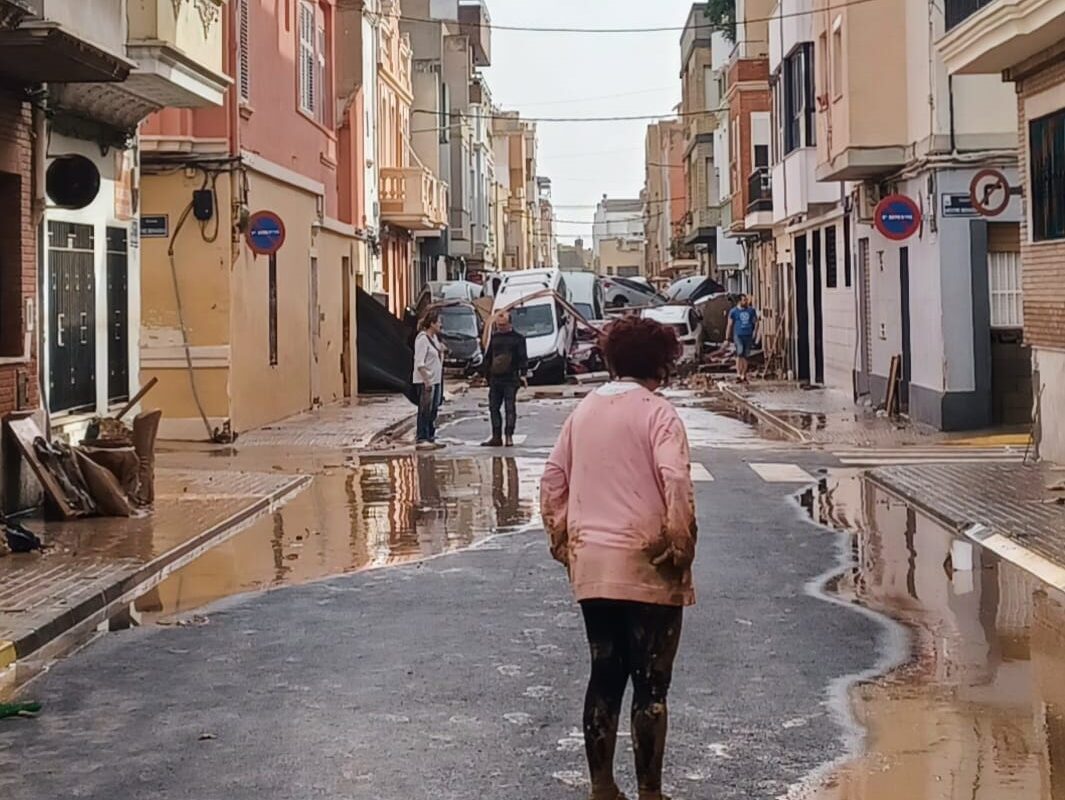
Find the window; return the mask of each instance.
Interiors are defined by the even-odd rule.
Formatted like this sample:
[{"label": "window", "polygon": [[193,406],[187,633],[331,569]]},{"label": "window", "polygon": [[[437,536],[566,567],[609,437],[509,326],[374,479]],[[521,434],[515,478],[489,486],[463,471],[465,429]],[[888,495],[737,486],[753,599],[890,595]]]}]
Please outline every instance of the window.
[{"label": "window", "polygon": [[754,169],[761,169],[767,168],[769,164],[769,146],[765,144],[755,144],[753,148]]},{"label": "window", "polygon": [[446,144],[450,142],[450,94],[449,87],[441,78],[440,89],[440,96],[439,119],[440,136],[439,140],[441,144]]},{"label": "window", "polygon": [[326,127],[332,123],[329,107],[330,84],[328,38],[325,11],[315,3],[301,0],[299,7],[299,35],[298,61],[299,105],[301,110]]},{"label": "window", "polygon": [[831,61],[832,83],[831,89],[835,100],[842,97],[843,91],[843,53],[842,30],[842,19],[837,16],[832,33],[832,57]]},{"label": "window", "polygon": [[1065,109],[1051,115],[1034,120],[1029,125],[1029,144],[1031,164],[1031,197],[1032,237],[1034,241],[1065,239]]},{"label": "window", "polygon": [[814,120],[815,102],[815,94],[813,64],[813,43],[803,43],[792,52],[785,60],[783,71],[784,87],[784,145],[785,153],[789,153],[800,147],[808,147],[816,145]]},{"label": "window", "polygon": [[1023,313],[1020,252],[988,252],[989,285],[990,293],[990,324],[992,328],[1023,328]]},{"label": "window", "polygon": [[238,45],[239,49],[238,60],[238,80],[241,102],[250,102],[251,83],[250,72],[250,30],[249,7],[250,0],[238,0],[237,12],[238,16],[238,34],[239,40]]},{"label": "window", "polygon": [[825,266],[826,288],[838,288],[837,244],[836,235],[836,230],[835,225],[826,227],[824,235],[825,253]]}]

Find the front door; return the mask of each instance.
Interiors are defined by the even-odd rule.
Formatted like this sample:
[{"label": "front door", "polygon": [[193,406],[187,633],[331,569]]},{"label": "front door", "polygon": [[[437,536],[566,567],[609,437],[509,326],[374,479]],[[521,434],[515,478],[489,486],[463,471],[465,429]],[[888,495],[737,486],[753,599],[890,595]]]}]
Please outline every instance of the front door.
[{"label": "front door", "polygon": [[52,413],[91,410],[96,406],[95,299],[95,239],[93,226],[62,222],[48,222],[48,262],[50,291],[49,338],[49,408]]},{"label": "front door", "polygon": [[818,384],[824,384],[824,369],[825,363],[823,333],[823,287],[822,264],[822,247],[821,230],[812,232],[812,274],[811,281],[813,308],[814,381]]},{"label": "front door", "polygon": [[350,398],[353,394],[353,380],[352,369],[353,365],[352,352],[352,312],[351,259],[346,256],[342,258],[342,333],[343,341],[341,351],[341,371],[343,378],[343,392],[345,398]]},{"label": "front door", "polygon": [[111,404],[129,400],[129,333],[128,310],[128,235],[125,228],[107,228],[107,300],[108,322],[108,399]]},{"label": "front door", "polygon": [[319,363],[321,324],[321,313],[319,305],[319,280],[318,259],[313,257],[310,259],[309,296],[308,312],[309,322],[310,354],[310,406],[315,406],[321,404],[321,397]]},{"label": "front door", "polygon": [[797,350],[796,377],[799,382],[808,382],[810,378],[810,340],[808,295],[809,297],[807,263],[806,236],[797,236],[794,241],[795,273],[795,309]]}]

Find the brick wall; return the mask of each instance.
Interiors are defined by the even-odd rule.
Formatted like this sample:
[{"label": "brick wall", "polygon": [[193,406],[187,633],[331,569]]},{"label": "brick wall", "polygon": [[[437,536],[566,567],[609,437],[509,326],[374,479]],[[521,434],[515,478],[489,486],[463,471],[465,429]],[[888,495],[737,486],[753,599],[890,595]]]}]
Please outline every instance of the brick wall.
[{"label": "brick wall", "polygon": [[[1028,343],[1036,346],[1065,348],[1065,240],[1033,243],[1028,241],[1027,230],[1023,230],[1021,237],[1023,276],[1025,337]],[[1030,174],[1028,139],[1028,123],[1024,108],[1025,99],[1057,85],[1065,83],[1065,62],[1052,66],[1025,79],[1017,84],[1019,130],[1023,162],[1021,166],[1022,179],[1025,186],[1025,221],[1021,224],[1027,228],[1028,183]]]},{"label": "brick wall", "polygon": [[31,339],[29,353],[23,352],[27,322],[25,318],[26,300],[37,296],[36,236],[32,218],[32,120],[30,107],[18,97],[0,91],[0,314],[3,318],[0,339],[0,415],[19,407],[19,383],[25,387],[22,408],[36,408],[39,402],[35,342]]}]

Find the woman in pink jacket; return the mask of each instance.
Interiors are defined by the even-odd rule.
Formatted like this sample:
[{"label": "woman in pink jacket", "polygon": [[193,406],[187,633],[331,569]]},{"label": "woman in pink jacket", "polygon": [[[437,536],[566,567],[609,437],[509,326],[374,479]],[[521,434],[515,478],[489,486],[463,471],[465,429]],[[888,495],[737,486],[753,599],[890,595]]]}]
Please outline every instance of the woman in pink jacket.
[{"label": "woman in pink jacket", "polygon": [[697,540],[689,446],[685,429],[671,403],[654,392],[666,382],[682,350],[673,330],[653,321],[630,317],[615,322],[608,330],[604,354],[615,379],[586,397],[567,421],[545,469],[541,489],[542,512],[554,557],[568,568],[573,590],[583,612],[591,653],[591,673],[584,709],[584,732],[594,800],[624,799],[615,781],[613,763],[622,698],[629,679],[633,680],[632,733],[640,800],[662,800],[662,770],[667,727],[667,696],[681,631],[683,607],[694,604],[691,570]]}]

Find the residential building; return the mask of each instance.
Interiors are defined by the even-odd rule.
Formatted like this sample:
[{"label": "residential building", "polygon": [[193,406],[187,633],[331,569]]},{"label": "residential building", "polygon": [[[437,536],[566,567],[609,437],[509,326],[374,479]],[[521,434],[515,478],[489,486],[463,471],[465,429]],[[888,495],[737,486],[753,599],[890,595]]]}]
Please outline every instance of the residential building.
[{"label": "residential building", "polygon": [[[236,0],[219,7],[217,67],[230,77],[222,108],[164,110],[143,126],[141,206],[145,234],[142,238],[143,279],[138,291],[143,311],[141,380],[160,379],[151,400],[164,411],[164,432],[168,437],[223,439],[356,392],[355,288],[369,269],[366,224],[377,215],[363,207],[366,151],[363,127],[367,111],[362,99],[369,83],[376,96],[376,80],[367,75],[367,64],[376,66],[374,25],[363,25],[367,7],[336,6],[332,0],[300,0],[268,13],[257,0]],[[182,14],[196,13],[203,3],[183,5]],[[160,15],[175,4],[158,3]]]},{"label": "residential building", "polygon": [[419,281],[462,277],[487,266],[490,197],[494,191],[495,152],[491,142],[493,116],[490,91],[478,70],[491,65],[490,19],[486,4],[478,0],[406,0],[401,29],[410,36],[413,52],[413,84],[412,143],[419,160],[448,188],[448,228],[445,236],[434,242],[425,241],[416,272]]},{"label": "residential building", "polygon": [[[39,1],[30,4],[36,12],[0,37],[6,83],[34,89],[38,114],[34,163],[39,194],[26,224],[38,223],[40,284],[46,291],[38,298],[44,405],[54,434],[78,440],[93,417],[124,404],[141,382],[141,258],[139,210],[144,185],[139,185],[137,129],[146,117],[163,108],[219,108],[229,81],[222,71],[222,2],[141,3],[123,0]],[[6,308],[3,313],[5,335],[17,341],[19,330],[30,334],[35,310],[25,283],[9,328]],[[32,403],[36,388],[25,378],[16,377],[16,406]],[[28,120],[28,110],[11,105],[15,138]],[[30,365],[33,350],[23,335],[18,358]],[[8,182],[9,192],[23,192],[31,183]],[[18,221],[20,206],[11,204],[10,225]],[[18,259],[18,246],[6,257]],[[19,343],[7,343],[11,355]]]},{"label": "residential building", "polygon": [[519,113],[498,111],[493,118],[493,145],[497,170],[507,189],[506,205],[504,214],[505,246],[502,252],[502,268],[506,270],[524,269],[535,265],[536,252],[533,246],[535,231],[531,209],[535,207],[535,198],[530,200],[528,192],[534,181],[535,156],[530,147],[535,144],[535,124],[521,120]]},{"label": "residential building", "polygon": [[682,101],[679,110],[686,129],[684,163],[687,203],[686,231],[683,243],[697,258],[699,274],[715,274],[718,233],[721,217],[718,199],[718,174],[714,156],[714,133],[720,119],[715,112],[719,105],[721,88],[712,70],[712,36],[707,3],[694,3],[691,9],[681,39],[681,65]]},{"label": "residential building", "polygon": [[584,247],[584,242],[583,238],[577,238],[572,245],[558,244],[558,267],[564,270],[592,270],[594,266],[594,258],[592,252]]},{"label": "residential building", "polygon": [[[1003,382],[1012,369],[1005,362],[1007,344],[1002,331],[1015,334],[1023,325],[1023,343],[1031,348],[1036,436],[1040,457],[1065,464],[1065,344],[1065,180],[1065,3],[1061,0],[945,0],[944,34],[937,44],[949,75],[949,86],[977,92],[999,76],[1009,83],[994,95],[1005,103],[1005,91],[1015,91],[1016,118],[1009,120],[1020,134],[1018,171],[1005,170],[1009,186],[1024,188],[1024,205],[1015,218],[1013,202],[1003,213],[970,223],[973,270],[981,268],[980,246],[986,242],[986,274],[991,303],[978,305],[981,317],[986,313],[992,332],[991,377],[994,407],[1001,405],[1004,387],[995,386],[1001,369]],[[1004,188],[994,176],[977,187],[977,193],[995,212],[1001,203],[996,193]],[[1018,283],[1014,265],[1019,247],[1023,279]],[[972,97],[983,110],[984,97]],[[1015,230],[1009,223],[1013,218],[1020,222]]]},{"label": "residential building", "polygon": [[551,179],[539,175],[536,179],[537,193],[538,229],[536,243],[537,250],[536,267],[558,267],[558,245],[553,204],[551,190]]},{"label": "residential building", "polygon": [[771,295],[764,291],[765,281],[761,279],[764,264],[773,264],[772,238],[772,201],[770,159],[770,105],[768,47],[769,43],[768,18],[776,0],[736,0],[736,40],[731,52],[726,70],[725,100],[728,106],[731,215],[725,235],[740,241],[745,253],[736,269],[719,269],[722,279],[733,291],[753,292],[763,313],[763,325],[771,325],[770,314],[776,312],[769,302]]},{"label": "residential building", "polygon": [[[898,374],[900,406],[914,420],[948,431],[1028,420],[1029,355],[1020,344],[1022,321],[1018,296],[1021,200],[1004,193],[1001,213],[989,220],[971,202],[971,185],[983,169],[999,170],[1011,186],[1017,185],[1017,121],[1000,113],[1014,104],[1013,87],[990,75],[949,75],[934,43],[945,33],[944,6],[918,1],[842,5],[815,0],[813,22],[817,165],[818,181],[853,184],[844,205],[854,210],[849,243],[836,228],[832,250],[814,233],[806,241],[805,263],[800,251],[792,259],[798,297],[809,296],[809,314],[796,316],[797,377],[817,383],[842,381],[850,369],[857,395],[883,404],[891,375]],[[845,286],[849,252],[857,296],[847,316],[858,315],[854,348],[826,332],[826,298]],[[879,202],[894,197],[893,208],[882,207],[879,227],[875,224]],[[991,298],[1010,298],[992,314]],[[831,312],[836,319],[844,312],[842,302]]]},{"label": "residential building", "polygon": [[409,35],[400,31],[401,8],[399,0],[381,0],[381,10],[377,27],[377,110],[376,121],[380,186],[381,248],[383,276],[381,291],[386,297],[390,310],[398,317],[415,302],[425,277],[415,268],[420,261],[421,244],[428,239],[439,239],[447,225],[448,188],[420,161],[411,144],[411,118],[413,98],[412,71],[412,54]]},{"label": "residential building", "polygon": [[[812,354],[822,352],[823,364],[820,383],[851,390],[856,336],[852,223],[846,182],[817,180],[817,105],[815,77],[818,66],[814,32],[813,0],[781,0],[773,11],[769,31],[769,63],[772,100],[771,172],[773,243],[775,257],[761,260],[760,305],[766,307],[762,338],[767,354],[779,371],[805,381],[817,378],[817,360],[811,361]],[[820,319],[820,339],[814,341],[812,319]]]},{"label": "residential building", "polygon": [[712,157],[713,171],[708,179],[709,207],[719,220],[713,248],[715,265],[715,274],[719,277],[737,275],[747,260],[739,240],[728,235],[732,220],[731,129],[725,90],[727,85],[729,64],[733,45],[725,32],[715,30],[711,35],[711,98],[717,102],[710,106],[710,113],[714,119],[712,133]]},{"label": "residential building", "polygon": [[642,199],[614,199],[604,195],[596,209],[593,225],[593,252],[595,268],[599,274],[626,277],[642,276],[646,274],[644,261],[646,242],[644,231],[643,203]]},{"label": "residential building", "polygon": [[695,273],[698,269],[693,246],[686,244],[688,208],[688,193],[685,168],[685,153],[687,141],[686,125],[680,120],[668,120],[649,124],[645,141],[645,181],[643,197],[644,205],[643,209],[646,243],[646,276],[665,282],[684,275]]}]

